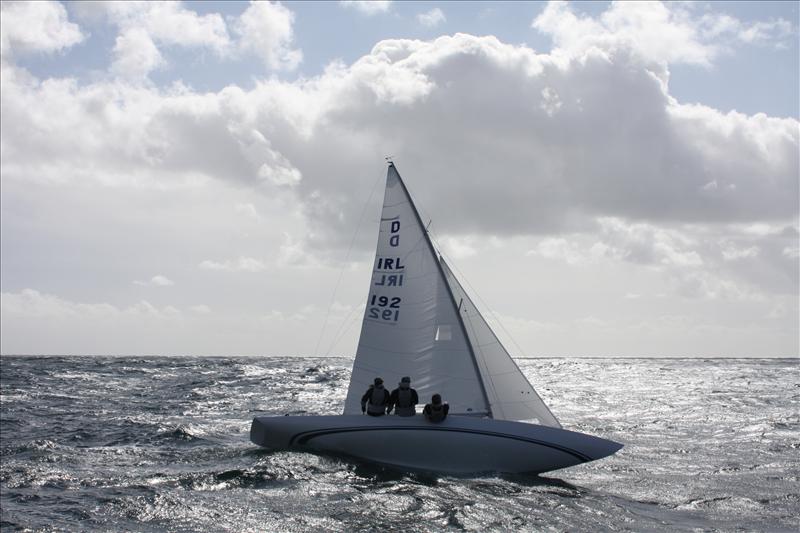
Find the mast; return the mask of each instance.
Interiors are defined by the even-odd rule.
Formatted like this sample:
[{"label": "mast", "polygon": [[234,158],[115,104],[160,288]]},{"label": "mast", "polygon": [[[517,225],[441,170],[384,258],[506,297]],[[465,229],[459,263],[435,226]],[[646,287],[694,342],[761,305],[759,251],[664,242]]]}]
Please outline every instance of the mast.
[{"label": "mast", "polygon": [[441,256],[437,251],[432,242],[429,235],[427,226],[424,225],[418,211],[410,194],[393,161],[389,160],[387,165],[394,170],[400,184],[409,200],[409,203],[419,225],[423,230],[423,234],[426,242],[433,256],[438,259],[436,262],[437,268],[447,290],[450,302],[453,306],[459,325],[466,341],[470,356],[476,372],[482,395],[486,404],[489,418],[492,418],[491,403],[489,400],[484,382],[484,378],[481,372],[463,320],[460,311],[460,304],[457,303],[447,278],[441,265]]}]

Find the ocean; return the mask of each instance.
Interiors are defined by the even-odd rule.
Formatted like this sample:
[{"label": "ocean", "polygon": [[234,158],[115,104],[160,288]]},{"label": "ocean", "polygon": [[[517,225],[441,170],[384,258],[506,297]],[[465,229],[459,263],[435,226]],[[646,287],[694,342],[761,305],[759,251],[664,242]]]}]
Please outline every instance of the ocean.
[{"label": "ocean", "polygon": [[332,456],[260,449],[247,440],[252,417],[267,414],[338,414],[342,409],[352,362],[344,358],[19,357],[0,357],[0,527],[4,531],[265,531],[270,532],[357,531],[797,531],[800,527],[800,369],[798,359],[521,359],[518,364],[565,427],[625,443],[620,453],[602,460],[538,476],[488,476],[469,478],[403,472]]}]

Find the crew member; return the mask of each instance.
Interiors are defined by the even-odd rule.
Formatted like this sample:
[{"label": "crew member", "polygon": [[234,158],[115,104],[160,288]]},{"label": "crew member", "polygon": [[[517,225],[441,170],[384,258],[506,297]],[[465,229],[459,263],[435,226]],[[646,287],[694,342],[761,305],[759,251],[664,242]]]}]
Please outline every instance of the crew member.
[{"label": "crew member", "polygon": [[394,408],[396,415],[404,417],[413,416],[416,414],[416,406],[419,402],[418,395],[415,389],[410,387],[411,379],[407,376],[401,379],[398,387],[392,391],[387,411],[388,415]]},{"label": "crew member", "polygon": [[390,400],[390,393],[384,388],[382,378],[376,377],[374,380],[374,385],[370,386],[361,399],[361,405],[362,413],[366,413],[371,416],[381,416],[385,414]]},{"label": "crew member", "polygon": [[449,411],[449,406],[447,403],[443,403],[440,394],[433,394],[431,403],[425,405],[423,412],[424,416],[428,421],[437,423],[443,421],[446,417]]}]

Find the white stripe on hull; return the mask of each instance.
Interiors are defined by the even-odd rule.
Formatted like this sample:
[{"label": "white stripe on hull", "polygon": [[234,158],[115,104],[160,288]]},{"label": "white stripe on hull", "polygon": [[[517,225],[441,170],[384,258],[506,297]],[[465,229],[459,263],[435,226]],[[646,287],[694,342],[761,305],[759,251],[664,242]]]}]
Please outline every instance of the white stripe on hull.
[{"label": "white stripe on hull", "polygon": [[254,419],[250,437],[255,444],[276,449],[292,449],[343,454],[360,459],[407,469],[459,474],[494,472],[517,473],[525,472],[539,473],[571,466],[611,455],[622,447],[619,443],[584,434],[539,425],[472,417],[450,416],[444,422],[436,424],[428,422],[422,417],[336,415],[328,416],[259,417]]}]

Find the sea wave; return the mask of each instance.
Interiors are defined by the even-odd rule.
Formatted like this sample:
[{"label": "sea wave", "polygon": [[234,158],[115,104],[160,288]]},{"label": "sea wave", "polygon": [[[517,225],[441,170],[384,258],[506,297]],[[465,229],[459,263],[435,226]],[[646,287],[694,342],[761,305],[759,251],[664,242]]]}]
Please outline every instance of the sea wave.
[{"label": "sea wave", "polygon": [[0,499],[3,530],[268,531],[391,531],[736,530],[796,531],[800,524],[800,468],[796,457],[800,442],[798,360],[523,359],[518,364],[566,427],[625,443],[625,448],[610,458],[542,476],[491,476],[464,478],[404,472],[334,456],[260,449],[248,441],[249,424],[255,414],[329,414],[340,413],[349,379],[348,359],[263,358],[52,357],[0,357]]}]

